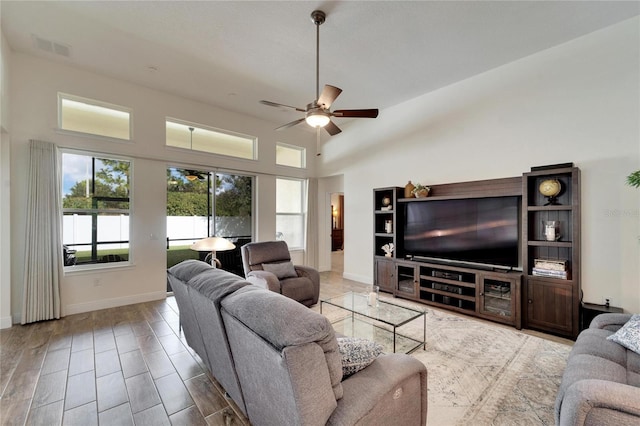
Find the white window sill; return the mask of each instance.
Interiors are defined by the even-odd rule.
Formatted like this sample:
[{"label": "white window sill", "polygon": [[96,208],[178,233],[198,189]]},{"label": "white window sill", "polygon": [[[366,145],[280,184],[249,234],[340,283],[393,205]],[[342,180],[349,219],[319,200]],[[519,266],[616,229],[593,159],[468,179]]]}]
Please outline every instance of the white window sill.
[{"label": "white window sill", "polygon": [[131,269],[135,267],[135,264],[130,262],[118,262],[114,263],[102,263],[82,265],[70,266],[64,267],[64,275],[76,275],[89,274],[94,273],[99,271],[101,272],[118,270]]}]

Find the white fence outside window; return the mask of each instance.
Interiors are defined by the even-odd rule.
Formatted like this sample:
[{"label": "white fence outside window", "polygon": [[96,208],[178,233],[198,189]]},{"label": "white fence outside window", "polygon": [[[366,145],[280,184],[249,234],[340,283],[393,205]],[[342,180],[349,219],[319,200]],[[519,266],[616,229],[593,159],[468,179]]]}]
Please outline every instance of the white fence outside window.
[{"label": "white fence outside window", "polygon": [[[167,221],[167,237],[172,240],[179,239],[191,239],[196,240],[207,236],[207,217],[195,216],[168,216]],[[63,215],[63,244],[69,245],[78,250],[90,250],[90,245],[73,247],[74,244],[91,243],[92,219],[90,215]],[[129,216],[125,215],[117,216],[98,216],[98,241],[102,242],[117,241],[127,241],[129,237]],[[216,217],[216,227],[219,235],[232,237],[239,236],[251,236],[251,217]],[[188,240],[181,241],[171,241],[170,246],[179,246],[191,244]],[[129,243],[109,244],[109,248],[129,248]]]}]

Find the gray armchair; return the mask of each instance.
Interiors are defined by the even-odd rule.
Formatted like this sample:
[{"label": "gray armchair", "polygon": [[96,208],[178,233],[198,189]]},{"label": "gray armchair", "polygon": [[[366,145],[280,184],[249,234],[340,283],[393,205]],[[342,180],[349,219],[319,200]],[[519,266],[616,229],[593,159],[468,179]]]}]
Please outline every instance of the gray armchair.
[{"label": "gray armchair", "polygon": [[292,264],[288,247],[285,241],[269,241],[267,242],[257,242],[249,243],[241,247],[241,253],[246,280],[253,284],[281,294],[308,306],[317,304],[319,296],[319,275],[318,271],[310,267]]}]

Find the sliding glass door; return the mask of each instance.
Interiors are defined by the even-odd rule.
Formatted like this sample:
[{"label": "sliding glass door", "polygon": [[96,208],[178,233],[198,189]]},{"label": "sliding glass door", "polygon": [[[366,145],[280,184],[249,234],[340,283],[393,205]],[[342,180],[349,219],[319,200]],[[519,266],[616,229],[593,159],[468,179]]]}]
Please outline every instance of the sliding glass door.
[{"label": "sliding glass door", "polygon": [[242,276],[243,273],[239,247],[251,241],[253,233],[253,187],[254,177],[245,175],[176,168],[167,168],[167,268],[187,259],[204,259],[208,253],[194,251],[189,248],[196,241],[211,236],[223,237],[237,245],[234,250],[216,252],[216,256],[221,262],[222,268]]}]

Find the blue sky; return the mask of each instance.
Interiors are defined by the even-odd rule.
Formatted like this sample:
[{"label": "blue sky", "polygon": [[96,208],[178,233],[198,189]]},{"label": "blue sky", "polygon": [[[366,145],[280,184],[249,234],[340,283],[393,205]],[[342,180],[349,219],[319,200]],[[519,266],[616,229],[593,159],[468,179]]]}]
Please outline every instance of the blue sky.
[{"label": "blue sky", "polygon": [[62,153],[62,159],[63,167],[62,186],[63,196],[65,196],[69,193],[71,188],[79,181],[87,179],[91,177],[91,156],[79,155],[68,153]]}]

